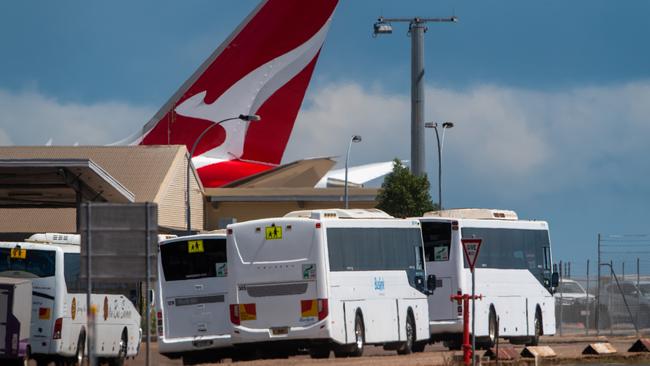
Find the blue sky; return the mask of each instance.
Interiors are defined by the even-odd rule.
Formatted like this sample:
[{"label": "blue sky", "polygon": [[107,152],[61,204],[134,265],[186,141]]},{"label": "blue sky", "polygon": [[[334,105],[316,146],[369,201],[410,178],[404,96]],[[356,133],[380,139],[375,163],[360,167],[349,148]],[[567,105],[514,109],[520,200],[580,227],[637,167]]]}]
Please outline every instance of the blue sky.
[{"label": "blue sky", "polygon": [[[425,38],[426,120],[451,120],[457,124],[446,136],[444,152],[444,202],[446,207],[490,207],[515,209],[522,217],[549,220],[556,259],[574,260],[574,273],[584,272],[586,258],[595,258],[596,233],[650,233],[650,160],[650,48],[646,46],[650,30],[650,3],[639,1],[472,2],[468,1],[365,1],[341,0],[284,159],[288,161],[306,156],[341,155],[349,135],[360,132],[365,140],[354,147],[352,161],[358,164],[408,157],[410,56],[406,25],[394,24],[394,34],[372,39],[371,30],[376,17],[447,16],[454,14],[461,19],[458,24],[431,24]],[[104,144],[119,140],[140,128],[257,3],[253,0],[100,2],[63,0],[58,2],[8,1],[0,2],[0,144],[40,145],[52,138],[54,144]],[[434,153],[427,157],[428,170],[435,172]],[[427,136],[427,151],[433,153],[435,141]],[[627,255],[628,271],[636,256]],[[650,260],[644,266],[650,273]]]}]

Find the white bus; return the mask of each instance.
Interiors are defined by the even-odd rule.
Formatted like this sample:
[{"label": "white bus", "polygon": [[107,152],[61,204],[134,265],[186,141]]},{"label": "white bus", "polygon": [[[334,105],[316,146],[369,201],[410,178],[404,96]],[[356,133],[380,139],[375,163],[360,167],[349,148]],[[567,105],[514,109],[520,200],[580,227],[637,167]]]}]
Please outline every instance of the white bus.
[{"label": "white bus", "polygon": [[295,211],[282,218],[270,218],[228,225],[227,247],[231,284],[229,307],[235,352],[247,354],[259,349],[279,352],[280,356],[292,353],[299,349],[308,349],[313,358],[327,358],[333,349],[336,356],[360,356],[366,344],[380,345],[404,353],[422,350],[429,337],[428,326],[427,284],[436,282],[425,280],[425,273],[420,225],[417,220],[396,219],[378,210],[332,210]]},{"label": "white bus", "polygon": [[183,364],[189,364],[213,361],[223,357],[231,343],[230,328],[225,300],[228,287],[228,269],[226,253],[226,238],[225,231],[181,237],[163,241],[159,244],[157,320],[159,353],[171,358],[183,358]]},{"label": "white bus", "polygon": [[[0,242],[0,277],[31,278],[33,287],[31,335],[29,347],[30,358],[36,359],[37,365],[46,365],[53,361],[57,364],[71,363],[80,365],[87,352],[86,294],[81,292],[80,273],[80,257],[79,235],[55,234],[34,234],[28,241],[35,242]],[[127,357],[135,357],[139,349],[141,339],[140,316],[131,302],[125,296],[108,294],[92,294],[91,302],[97,310],[95,321],[95,355],[113,365],[122,365]]]},{"label": "white bus", "polygon": [[[471,273],[463,253],[461,238],[482,238],[482,243],[475,267],[476,294],[484,298],[475,302],[476,309],[475,320],[477,345],[484,347],[493,346],[497,336],[507,338],[513,343],[537,344],[540,334],[551,335],[555,333],[555,314],[553,288],[557,286],[557,273],[552,273],[551,247],[547,222],[519,220],[515,212],[504,210],[476,209],[459,209],[429,212],[420,218],[426,255],[426,271],[436,276],[438,286],[429,300],[430,329],[433,341],[444,341],[450,349],[460,349],[462,331],[462,305],[451,301],[449,296],[459,294],[471,294]],[[499,325],[497,335],[497,320]]]}]

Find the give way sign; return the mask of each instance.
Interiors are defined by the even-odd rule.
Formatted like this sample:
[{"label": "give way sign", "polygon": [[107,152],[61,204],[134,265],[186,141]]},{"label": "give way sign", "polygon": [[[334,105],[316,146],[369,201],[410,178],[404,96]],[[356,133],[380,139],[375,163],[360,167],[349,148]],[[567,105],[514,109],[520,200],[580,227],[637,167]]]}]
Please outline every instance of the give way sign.
[{"label": "give way sign", "polygon": [[476,260],[479,254],[480,247],[483,240],[479,238],[475,238],[467,239],[463,238],[461,240],[465,257],[469,265],[472,272],[474,271]]}]

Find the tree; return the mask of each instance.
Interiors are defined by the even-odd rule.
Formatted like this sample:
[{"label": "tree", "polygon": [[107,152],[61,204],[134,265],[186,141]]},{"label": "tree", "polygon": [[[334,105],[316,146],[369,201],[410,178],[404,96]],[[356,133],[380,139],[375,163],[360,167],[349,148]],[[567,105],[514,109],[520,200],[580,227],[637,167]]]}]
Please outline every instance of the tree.
[{"label": "tree", "polygon": [[413,217],[420,216],[425,212],[439,209],[433,203],[429,192],[430,186],[428,179],[426,175],[420,176],[413,175],[408,168],[404,166],[400,160],[396,158],[393,163],[393,171],[387,175],[377,196],[378,208],[395,217]]}]

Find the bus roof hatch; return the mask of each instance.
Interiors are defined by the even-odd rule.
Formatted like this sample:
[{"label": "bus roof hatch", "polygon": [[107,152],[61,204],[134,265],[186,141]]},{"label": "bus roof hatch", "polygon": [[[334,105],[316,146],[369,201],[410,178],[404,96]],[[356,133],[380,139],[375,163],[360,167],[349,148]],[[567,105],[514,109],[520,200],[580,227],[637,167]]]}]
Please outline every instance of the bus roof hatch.
[{"label": "bus roof hatch", "polygon": [[394,217],[378,209],[322,209],[320,210],[306,210],[289,212],[283,217],[298,217],[315,219],[319,220],[328,219],[389,219]]}]

